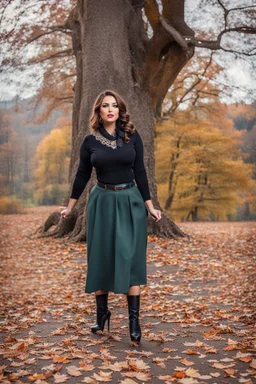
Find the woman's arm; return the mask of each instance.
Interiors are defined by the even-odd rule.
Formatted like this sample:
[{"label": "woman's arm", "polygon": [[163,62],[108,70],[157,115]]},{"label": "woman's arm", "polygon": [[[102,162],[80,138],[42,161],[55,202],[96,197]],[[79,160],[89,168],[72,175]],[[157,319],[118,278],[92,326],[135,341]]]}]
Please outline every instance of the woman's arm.
[{"label": "woman's arm", "polygon": [[90,154],[88,146],[88,136],[86,136],[80,148],[80,160],[76,175],[74,180],[70,197],[67,207],[61,211],[61,217],[64,218],[68,217],[71,213],[71,212],[85,188],[91,176],[92,170],[92,166],[90,158]]},{"label": "woman's arm", "polygon": [[152,200],[150,198],[150,194],[147,175],[144,164],[144,153],[143,142],[137,130],[136,132],[136,141],[135,145],[136,157],[134,165],[134,170],[135,180],[140,191],[146,206],[152,218],[158,222],[161,218],[161,211],[154,208]]},{"label": "woman's arm", "polygon": [[140,135],[137,130],[136,132],[135,130],[136,139],[135,137],[135,142],[134,146],[136,155],[133,167],[134,175],[136,183],[144,201],[149,200],[150,200],[150,194],[147,175],[144,163],[144,148],[142,140]]}]

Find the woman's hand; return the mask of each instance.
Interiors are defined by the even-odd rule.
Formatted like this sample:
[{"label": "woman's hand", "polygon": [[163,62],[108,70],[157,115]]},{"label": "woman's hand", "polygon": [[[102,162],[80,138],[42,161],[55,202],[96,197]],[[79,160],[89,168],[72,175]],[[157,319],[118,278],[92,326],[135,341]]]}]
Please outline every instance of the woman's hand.
[{"label": "woman's hand", "polygon": [[61,218],[64,219],[65,219],[71,215],[71,210],[72,209],[66,208],[60,212]]},{"label": "woman's hand", "polygon": [[148,210],[152,218],[157,222],[161,219],[161,211],[154,208],[152,208],[148,209]]},{"label": "woman's hand", "polygon": [[145,204],[147,208],[149,213],[153,219],[157,222],[161,219],[161,211],[154,208],[153,204],[151,200],[147,200],[146,199]]},{"label": "woman's hand", "polygon": [[71,214],[71,213],[77,202],[77,199],[70,198],[68,204],[66,208],[65,206],[65,209],[60,212],[61,218],[64,219],[68,218]]}]

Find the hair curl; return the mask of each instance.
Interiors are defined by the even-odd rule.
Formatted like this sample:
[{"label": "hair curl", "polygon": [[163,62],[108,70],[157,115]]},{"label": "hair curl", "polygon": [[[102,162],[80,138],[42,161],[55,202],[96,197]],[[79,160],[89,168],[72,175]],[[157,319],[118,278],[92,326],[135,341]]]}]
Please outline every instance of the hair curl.
[{"label": "hair curl", "polygon": [[98,95],[95,101],[93,106],[91,119],[90,119],[92,131],[96,131],[99,127],[100,124],[99,119],[99,115],[100,107],[105,96],[113,96],[116,100],[119,110],[119,115],[118,119],[120,123],[120,129],[124,130],[125,135],[123,139],[124,142],[127,143],[130,141],[130,136],[135,133],[135,128],[133,124],[130,120],[130,117],[127,111],[126,105],[122,97],[117,93],[113,91],[109,90],[105,90]]}]

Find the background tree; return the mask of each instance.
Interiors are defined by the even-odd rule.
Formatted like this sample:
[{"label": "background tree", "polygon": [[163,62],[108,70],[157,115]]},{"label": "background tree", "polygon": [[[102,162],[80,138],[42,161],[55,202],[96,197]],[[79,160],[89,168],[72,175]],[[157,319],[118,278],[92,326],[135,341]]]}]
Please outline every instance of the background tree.
[{"label": "background tree", "polygon": [[216,127],[210,119],[193,119],[191,112],[188,120],[188,113],[180,112],[179,121],[172,122],[166,121],[158,125],[157,146],[157,181],[162,183],[159,185],[161,201],[165,200],[165,208],[175,218],[194,221],[215,219],[220,220],[226,220],[228,215],[235,214],[239,201],[239,191],[248,192],[251,185],[251,166],[244,163],[237,147],[237,132],[230,132],[229,128],[225,131],[225,121],[222,121],[222,129]]},{"label": "background tree", "polygon": [[[239,6],[227,10],[220,0],[215,3],[223,13],[223,23],[218,23],[219,31],[215,32],[201,31],[200,36],[195,36],[195,32],[187,25],[184,15],[184,1],[157,1],[151,0],[145,1],[133,0],[129,1],[99,0],[93,2],[78,0],[75,7],[64,24],[45,28],[37,35],[40,39],[44,38],[52,32],[72,33],[72,46],[76,61],[76,78],[73,113],[72,151],[70,169],[70,180],[73,180],[78,164],[79,147],[85,134],[89,133],[88,123],[91,111],[92,104],[98,94],[102,89],[111,88],[122,94],[126,99],[132,119],[142,134],[145,146],[145,162],[148,172],[152,197],[158,207],[156,186],[154,172],[154,149],[152,144],[154,139],[154,117],[161,118],[162,114],[162,104],[168,90],[181,70],[193,55],[195,47],[206,48],[214,50],[223,50],[235,53],[243,51],[240,36],[247,37],[250,45],[250,35],[255,33],[255,28],[251,27],[253,16],[251,6]],[[77,240],[84,239],[86,232],[86,223],[84,206],[94,179],[93,178],[77,206],[78,219],[71,237]],[[151,220],[149,227],[149,232],[161,235],[173,236],[181,233],[175,224],[165,215],[158,226]],[[249,57],[254,53],[250,47],[245,44],[243,53]],[[207,1],[201,1],[198,7],[207,8]],[[224,36],[233,38],[223,43]],[[230,49],[229,41],[234,41]]]},{"label": "background tree", "polygon": [[35,190],[35,198],[38,203],[48,205],[61,203],[62,199],[67,192],[68,188],[68,165],[71,146],[70,133],[71,129],[69,120],[59,119],[57,122],[57,126],[61,125],[62,128],[54,128],[40,143],[37,148],[35,158],[34,180]]},{"label": "background tree", "polygon": [[197,106],[197,112],[199,109],[212,110],[213,103],[219,100],[220,94],[223,90],[221,85],[212,84],[223,69],[214,60],[214,54],[212,51],[205,53],[205,50],[202,55],[197,54],[190,60],[189,64],[184,67],[177,77],[175,81],[168,91],[163,102],[162,111],[162,117],[158,120],[167,119],[175,119],[175,113],[180,110],[190,110]]},{"label": "background tree", "polygon": [[[25,90],[24,92],[27,97],[34,94],[34,89],[38,90],[35,104],[34,106],[35,110],[34,121],[39,124],[49,118],[53,111],[61,109],[64,114],[71,111],[74,94],[73,89],[76,77],[75,60],[72,49],[72,44],[71,31],[63,27],[63,25],[76,1],[68,0],[69,1],[59,0],[52,2],[44,1],[36,2],[24,0],[17,2],[13,0],[1,0],[0,15],[0,29],[1,52],[4,58],[2,62],[2,66],[5,71],[5,82]],[[43,104],[45,109],[40,108]]]},{"label": "background tree", "polygon": [[233,105],[229,106],[228,111],[229,116],[233,119],[236,129],[241,130],[245,130],[248,132],[252,130],[256,124],[256,102],[255,102],[250,105],[241,104],[239,105]]},{"label": "background tree", "polygon": [[242,132],[240,143],[240,148],[242,152],[244,161],[249,164],[252,164],[252,181],[251,186],[249,191],[245,191],[240,194],[242,204],[239,210],[240,217],[246,220],[252,219],[256,219],[256,115],[255,102],[251,105],[246,105],[232,106],[228,108],[228,115],[232,118],[237,129]]},{"label": "background tree", "polygon": [[17,172],[16,173],[17,155],[17,151],[18,147],[15,139],[16,135],[11,125],[10,120],[10,116],[6,113],[1,113],[0,116],[0,185],[1,195],[10,195],[15,193],[15,179]]}]

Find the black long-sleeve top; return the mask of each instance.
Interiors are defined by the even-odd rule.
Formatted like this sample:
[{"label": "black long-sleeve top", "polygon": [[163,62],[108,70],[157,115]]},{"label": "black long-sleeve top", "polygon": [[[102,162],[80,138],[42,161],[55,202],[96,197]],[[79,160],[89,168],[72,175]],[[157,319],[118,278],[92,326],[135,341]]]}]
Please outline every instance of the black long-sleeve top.
[{"label": "black long-sleeve top", "polygon": [[98,181],[105,184],[119,184],[131,182],[135,179],[138,188],[142,196],[144,201],[150,200],[150,195],[147,175],[144,164],[144,155],[143,142],[137,130],[133,135],[130,136],[130,143],[123,143],[122,147],[113,148],[102,144],[92,133],[86,136],[80,148],[80,161],[74,181],[70,198],[78,199],[84,190],[91,176],[92,168],[93,166],[95,168]]}]

